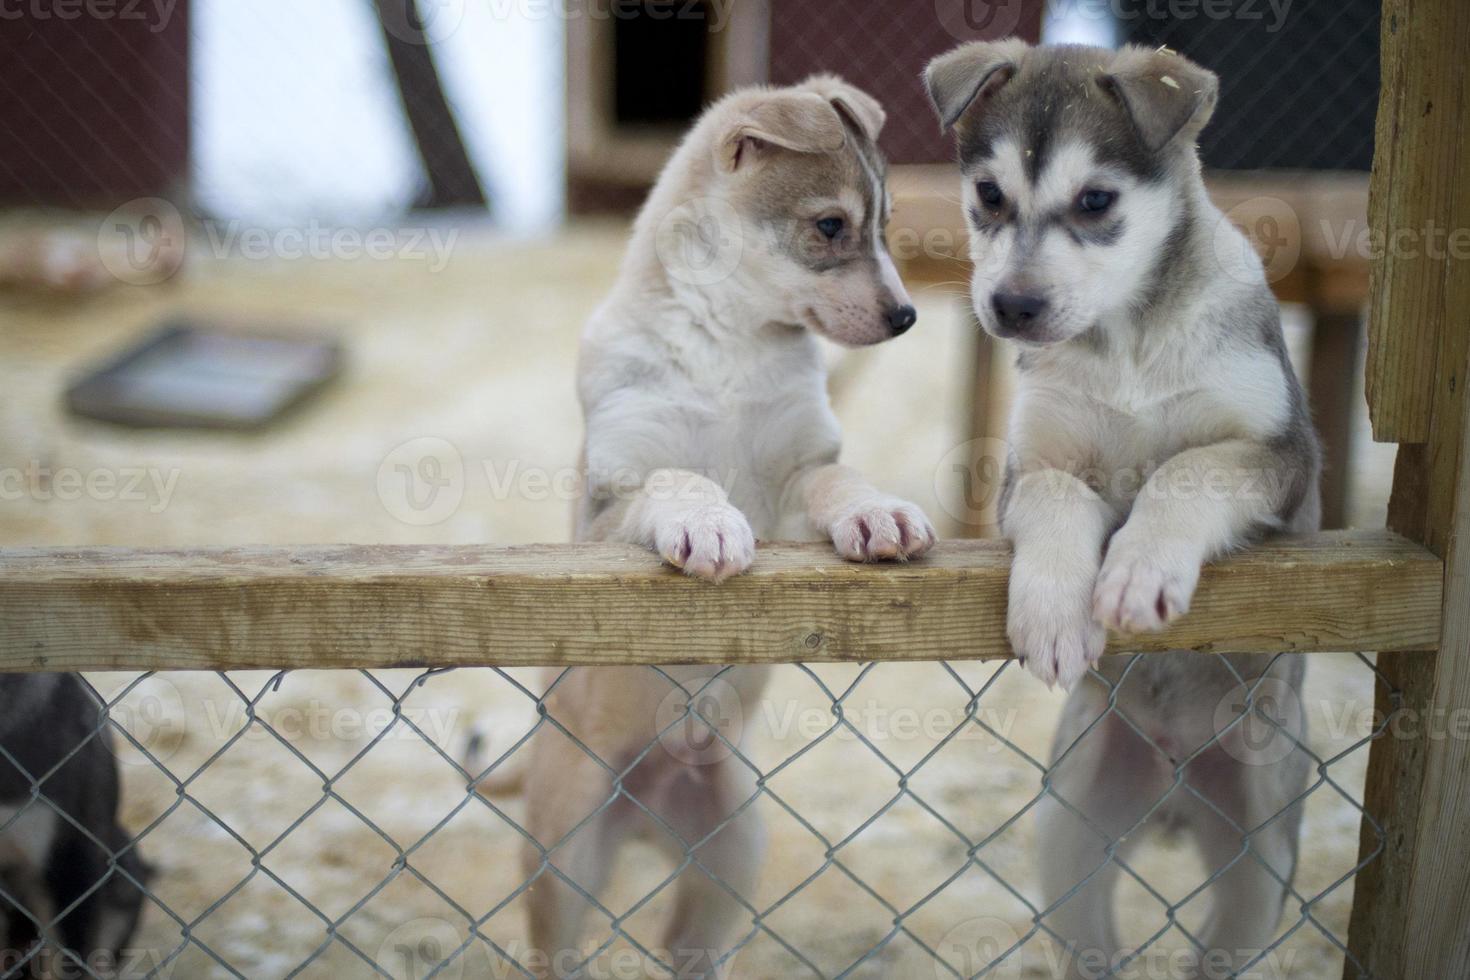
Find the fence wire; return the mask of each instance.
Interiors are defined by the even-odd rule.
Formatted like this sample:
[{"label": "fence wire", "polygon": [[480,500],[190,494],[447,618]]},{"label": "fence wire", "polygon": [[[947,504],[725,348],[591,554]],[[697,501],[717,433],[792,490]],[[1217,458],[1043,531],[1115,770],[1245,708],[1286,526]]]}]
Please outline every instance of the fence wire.
[{"label": "fence wire", "polygon": [[[649,738],[630,759],[602,759],[551,706],[554,691],[582,668],[562,669],[541,686],[505,671],[358,672],[370,703],[326,703],[323,710],[379,715],[354,735],[312,730],[269,706],[292,675],[218,674],[218,696],[194,700],[200,675],[138,674],[120,685],[107,674],[81,682],[93,700],[80,742],[59,748],[40,771],[26,771],[15,730],[0,739],[0,758],[27,775],[28,793],[4,799],[0,843],[21,845],[38,811],[52,814],[105,856],[65,906],[34,908],[8,862],[0,881],[12,944],[21,933],[32,940],[7,952],[4,976],[306,976],[324,973],[394,977],[537,976],[547,961],[528,944],[523,910],[530,891],[559,882],[592,908],[581,944],[554,961],[557,976],[676,976],[679,956],[649,939],[652,920],[669,915],[671,886],[686,872],[706,876],[729,899],[738,937],[711,957],[714,967],[745,975],[830,977],[909,976],[925,961],[942,978],[1048,975],[1038,942],[1066,946],[1048,917],[1104,872],[1136,885],[1130,909],[1153,908],[1144,936],[1097,976],[1160,976],[1150,956],[1204,948],[1189,911],[1239,862],[1260,864],[1287,893],[1281,926],[1238,975],[1283,976],[1273,954],[1292,944],[1336,953],[1352,975],[1366,975],[1345,944],[1343,916],[1325,922],[1320,911],[1381,848],[1384,830],[1358,799],[1362,757],[1344,775],[1341,764],[1394,724],[1396,707],[1364,730],[1295,735],[1275,699],[1229,667],[1244,696],[1207,739],[1185,752],[1157,743],[1120,701],[1141,658],[1133,656],[1115,682],[1091,675],[1106,706],[1049,764],[1029,746],[1028,723],[1009,708],[1016,696],[998,684],[1035,685],[1011,665],[923,664],[955,690],[949,706],[931,704],[923,734],[905,736],[853,702],[886,666],[791,666],[777,690],[805,687],[806,727],[780,730],[784,709],[764,712],[766,727],[732,724],[728,699],[711,693],[735,668],[718,669],[696,683],[647,667],[648,682],[677,692],[655,719],[641,719]],[[1056,769],[1098,725],[1119,721],[1174,764],[1165,789],[1122,834],[1111,834],[1052,782]],[[1284,807],[1245,827],[1186,770],[1241,725],[1263,724],[1310,764],[1311,776]],[[526,825],[523,798],[482,794],[475,787],[505,767],[523,766],[532,739],[554,730],[607,778],[606,796],[559,840],[538,840]],[[1196,801],[1240,835],[1238,854],[1194,880],[1165,882],[1123,846],[1181,797]],[[560,854],[613,808],[638,813],[675,842],[673,860],[655,870],[639,861],[634,888],[590,890],[557,864]],[[683,839],[636,776],[645,763],[695,771],[709,759],[747,771],[751,788],[705,834]],[[1356,847],[1359,820],[1380,844],[1363,855],[1333,853],[1331,879],[1284,876],[1256,850],[1255,838],[1311,797]],[[1069,891],[1047,904],[1033,870],[1047,841],[1017,842],[1036,809],[1049,800],[1099,834],[1105,858]],[[459,687],[473,677],[498,689],[496,713],[527,717],[515,737],[490,736],[474,772],[464,768],[469,718],[428,713],[414,699],[427,684]],[[707,844],[757,807],[784,826],[753,889],[728,882],[701,858]],[[975,797],[922,786],[925,771],[966,738],[980,738],[994,757],[989,767],[964,768],[982,787],[1008,787],[995,825],[975,827]],[[142,924],[116,959],[65,942],[67,921],[104,893],[142,905]],[[85,802],[106,767],[122,769],[126,832],[109,840],[110,819]],[[478,861],[510,883],[504,894],[467,895],[445,870]],[[279,747],[308,779],[284,797],[268,791],[292,778],[280,762],[241,765],[241,746],[251,758]],[[394,790],[403,779],[436,781],[435,811]],[[855,772],[876,761],[883,800],[869,812]],[[425,749],[409,767],[384,755],[388,742]],[[439,836],[452,836],[458,853],[450,864],[429,854]],[[798,869],[790,841],[813,847],[821,856]],[[229,769],[227,804],[209,783],[214,768]],[[82,772],[66,770],[101,744],[109,749]],[[170,767],[181,744],[195,742],[188,766]],[[829,789],[813,801],[813,757]],[[918,883],[932,860],[945,867],[940,881]],[[862,928],[835,930],[833,916],[862,918]],[[506,874],[522,847],[534,853],[525,868]],[[260,897],[262,885],[290,899],[273,904]],[[404,900],[405,882],[434,905]],[[705,755],[693,760],[683,751],[693,737]],[[1387,684],[1368,658],[1359,656],[1379,686]],[[201,733],[197,720],[201,706],[213,720]],[[383,848],[347,842],[365,833]],[[871,840],[889,861],[875,867]],[[77,720],[51,719],[58,731]]]},{"label": "fence wire", "polygon": [[[1141,660],[1129,658],[1119,680],[1090,676],[1105,709],[1054,755],[1033,737],[1056,713],[1015,665],[925,664],[930,686],[902,691],[917,668],[886,664],[782,667],[770,686],[814,709],[809,727],[784,728],[784,713],[744,704],[767,728],[735,734],[714,690],[737,668],[715,671],[693,686],[670,671],[646,668],[647,682],[677,692],[632,758],[600,758],[549,700],[585,667],[539,681],[509,670],[358,672],[325,681],[298,673],[78,677],[90,701],[0,730],[0,757],[16,789],[0,796],[0,905],[6,909],[0,976],[535,976],[538,968],[525,926],[527,900],[537,887],[564,887],[592,910],[565,973],[672,976],[678,966],[654,939],[681,875],[706,875],[735,910],[739,934],[712,958],[740,975],[808,977],[1010,977],[1048,975],[1044,948],[1066,943],[1052,916],[1092,884],[1116,876],[1117,909],[1135,914],[1127,956],[1096,975],[1149,976],[1151,952],[1204,951],[1198,921],[1213,886],[1236,867],[1262,866],[1287,892],[1281,925],[1241,972],[1268,970],[1274,953],[1296,949],[1340,957],[1348,975],[1367,975],[1345,945],[1345,897],[1358,871],[1381,851],[1385,830],[1358,799],[1365,746],[1391,730],[1398,708],[1328,738],[1317,723],[1300,739],[1238,673],[1246,694],[1196,746],[1161,746],[1122,697]],[[13,98],[0,123],[16,150],[0,163],[0,189],[8,201],[109,209],[120,200],[167,193],[188,164],[186,79],[208,82],[187,57],[192,30],[183,5],[167,24],[40,21],[4,35]],[[1170,45],[1218,72],[1225,88],[1202,152],[1212,168],[1367,168],[1377,73],[1377,4],[1304,0],[1274,6],[1251,0],[1209,5],[1056,0],[1050,8],[1108,24],[1115,40]],[[940,0],[918,5],[856,0],[836,19],[822,4],[772,4],[770,75],[778,82],[836,70],[883,98],[890,108],[886,147],[896,163],[951,160],[919,81],[920,66],[994,15],[1015,11],[1017,27],[1041,23],[1039,6]],[[1169,761],[1165,788],[1120,830],[1104,827],[1052,778],[1084,738],[1116,721]],[[1281,735],[1309,769],[1305,785],[1282,807],[1245,826],[1187,776],[1234,731],[1253,722]],[[537,736],[566,738],[608,785],[598,804],[558,840],[539,839],[526,825],[524,795],[493,796],[475,787],[523,761]],[[699,837],[685,840],[639,789],[638,770],[670,753],[669,737],[693,728],[752,788]],[[672,861],[621,862],[608,889],[589,890],[556,859],[612,811],[633,811],[674,846]],[[1130,845],[1183,799],[1220,819],[1242,842],[1232,859],[1191,876]],[[1048,902],[1036,869],[1044,846],[1031,827],[1040,807],[1058,807],[1097,837],[1103,858],[1066,892]],[[465,768],[468,718],[419,711],[425,692],[461,688],[494,694],[485,710],[529,718],[510,738],[489,737],[485,764]],[[776,830],[753,888],[726,881],[702,856],[711,840],[758,812]],[[319,98],[331,88],[289,20],[258,53],[257,80]],[[1326,815],[1312,853],[1329,864],[1284,877],[1256,846],[1262,834],[1310,803]],[[912,696],[906,706],[940,723],[917,735],[875,734],[857,700],[876,685]],[[142,916],[114,959],[68,939],[68,927],[87,917],[124,919],[135,904]],[[297,685],[313,690],[329,720],[322,732],[291,730],[274,705]],[[265,168],[243,196],[260,203],[286,193],[280,170]],[[358,38],[380,80],[389,79],[388,58],[371,31]],[[1391,707],[1399,697],[1367,657],[1357,656]],[[120,773],[120,822],[103,802]],[[988,746],[983,766],[962,751],[970,738]],[[1301,972],[1338,975],[1337,963],[1299,963]],[[37,854],[49,870],[38,883],[25,862]],[[475,119],[448,93],[470,137]],[[244,132],[232,153],[269,134]],[[1358,851],[1360,824],[1377,846]]]}]

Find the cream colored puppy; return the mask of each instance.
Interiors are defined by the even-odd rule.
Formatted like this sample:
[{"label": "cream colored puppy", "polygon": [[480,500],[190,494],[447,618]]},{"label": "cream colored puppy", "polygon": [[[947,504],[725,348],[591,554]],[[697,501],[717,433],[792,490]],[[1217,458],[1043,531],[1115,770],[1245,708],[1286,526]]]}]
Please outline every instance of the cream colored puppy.
[{"label": "cream colored puppy", "polygon": [[[637,220],[619,282],[584,330],[578,383],[586,421],[585,487],[577,518],[577,540],[630,542],[653,550],[684,573],[716,583],[750,568],[760,539],[830,539],[840,554],[854,561],[914,558],[930,548],[936,535],[920,508],[881,492],[839,461],[840,431],[829,404],[819,336],[850,347],[879,343],[907,331],[916,315],[885,247],[884,228],[889,209],[884,160],[875,144],[885,116],[876,100],[835,78],[819,76],[793,88],[741,90],[708,109],[674,155]],[[540,845],[527,847],[531,934],[543,976],[579,973],[584,922],[626,836],[641,830],[666,847],[681,870],[659,956],[683,977],[722,975],[742,929],[740,899],[750,901],[762,853],[754,809],[741,809],[755,791],[750,771],[706,725],[737,727],[762,694],[766,669],[669,668],[578,668],[561,679],[545,699],[550,717],[533,738],[526,778],[529,829]],[[677,719],[693,694],[698,713],[667,732],[671,704]]]}]

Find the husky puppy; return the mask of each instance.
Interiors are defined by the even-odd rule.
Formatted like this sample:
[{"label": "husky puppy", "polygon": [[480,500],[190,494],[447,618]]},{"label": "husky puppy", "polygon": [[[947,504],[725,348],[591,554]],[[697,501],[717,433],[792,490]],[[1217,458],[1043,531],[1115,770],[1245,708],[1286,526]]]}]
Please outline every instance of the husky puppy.
[{"label": "husky puppy", "polygon": [[[1296,697],[1305,667],[1300,656],[1219,656],[1185,652],[1106,660],[1087,684],[1077,684],[1103,654],[1107,631],[1156,631],[1188,611],[1202,564],[1269,531],[1311,532],[1319,524],[1319,450],[1302,391],[1287,358],[1276,305],[1255,252],[1208,200],[1194,143],[1216,104],[1217,80],[1210,72],[1167,50],[1033,47],[1010,40],[962,46],[929,64],[925,79],[943,125],[955,131],[975,267],[971,299],[984,330],[1015,345],[1020,382],[1012,413],[1001,525],[1014,547],[1007,627],[1016,656],[1041,680],[1072,689],[1054,745],[1049,795],[1038,809],[1047,925],[1071,945],[1071,970],[1115,969],[1128,957],[1116,934],[1111,902],[1119,866],[1146,826],[1181,828],[1193,837],[1214,880],[1208,920],[1187,954],[1242,968],[1272,940],[1295,862],[1300,808],[1282,812],[1304,787],[1308,759],[1292,742],[1304,734]],[[1247,696],[1274,704],[1270,722],[1255,715],[1240,723]]]},{"label": "husky puppy", "polygon": [[[0,885],[7,897],[0,900],[0,924],[4,930],[0,976],[110,976],[139,919],[144,896],[132,882],[108,865],[112,862],[141,882],[149,872],[117,819],[119,779],[108,730],[96,731],[102,723],[98,703],[77,674],[0,674],[0,863]],[[32,943],[43,940],[47,947],[27,959]]]},{"label": "husky puppy", "polygon": [[[873,345],[904,333],[916,316],[883,237],[890,204],[878,139],[885,113],[873,98],[834,77],[823,76],[791,88],[740,90],[709,108],[673,155],[636,221],[619,281],[584,330],[578,386],[586,423],[584,491],[577,516],[577,540],[629,542],[650,549],[687,575],[715,583],[745,571],[756,557],[756,539],[829,539],[842,556],[855,561],[914,558],[932,546],[936,533],[919,507],[880,492],[839,463],[840,433],[828,400],[819,336],[847,346]],[[545,701],[550,719],[533,737],[524,778],[530,833],[541,843],[526,850],[531,937],[541,973],[559,976],[576,967],[588,899],[602,890],[622,840],[640,830],[667,848],[681,869],[662,949],[681,977],[724,975],[741,913],[737,898],[750,899],[760,863],[762,835],[753,809],[742,808],[755,792],[752,772],[708,733],[690,733],[706,719],[730,722],[733,737],[762,694],[766,668],[605,668],[574,669],[554,684]],[[675,744],[660,735],[694,695],[702,717],[676,725]]]}]

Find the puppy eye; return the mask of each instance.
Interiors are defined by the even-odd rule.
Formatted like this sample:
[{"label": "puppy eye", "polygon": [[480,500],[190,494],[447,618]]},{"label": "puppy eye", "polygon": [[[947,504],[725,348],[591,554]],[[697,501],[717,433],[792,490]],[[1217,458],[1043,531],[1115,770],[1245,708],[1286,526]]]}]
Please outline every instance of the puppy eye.
[{"label": "puppy eye", "polygon": [[835,240],[842,232],[845,226],[845,222],[842,218],[834,217],[822,218],[816,222],[816,226],[823,236],[829,240]]},{"label": "puppy eye", "polygon": [[1114,192],[1096,189],[1086,189],[1078,196],[1077,207],[1081,212],[1093,214],[1103,212],[1113,204],[1117,196]]},{"label": "puppy eye", "polygon": [[980,201],[991,209],[999,208],[1004,201],[1004,196],[998,185],[990,181],[982,181],[977,184],[977,191]]}]

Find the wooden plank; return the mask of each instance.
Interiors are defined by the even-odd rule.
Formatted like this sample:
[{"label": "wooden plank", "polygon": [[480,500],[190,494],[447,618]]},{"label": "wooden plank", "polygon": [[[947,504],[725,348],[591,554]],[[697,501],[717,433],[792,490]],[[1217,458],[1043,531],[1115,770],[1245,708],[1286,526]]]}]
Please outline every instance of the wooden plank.
[{"label": "wooden plank", "polygon": [[[1367,862],[1355,877],[1348,937],[1349,950],[1366,971],[1360,972],[1345,958],[1343,980],[1408,977],[1400,971],[1406,944],[1415,938],[1406,928],[1411,862],[1417,838],[1404,829],[1418,827],[1426,740],[1385,736],[1371,743],[1363,805],[1378,826],[1365,819],[1361,822],[1359,860]],[[1434,654],[1397,652],[1378,655],[1377,668],[1382,677],[1376,686],[1375,709],[1378,718],[1386,718],[1396,711],[1409,718],[1424,718],[1432,701]]]},{"label": "wooden plank", "polygon": [[1462,857],[1470,853],[1470,728],[1463,723],[1470,709],[1470,562],[1470,398],[1461,396],[1462,420],[1453,516],[1451,521],[1440,648],[1434,659],[1428,721],[1436,737],[1425,738],[1416,836],[1413,846],[1406,920],[1413,927],[1414,943],[1407,945],[1404,976],[1470,977],[1470,874]]},{"label": "wooden plank", "polygon": [[1386,0],[1381,13],[1381,96],[1376,128],[1376,148],[1369,209],[1373,231],[1393,244],[1374,265],[1371,276],[1367,391],[1374,434],[1380,442],[1427,442],[1435,387],[1425,381],[1434,377],[1448,284],[1463,265],[1427,253],[1446,250],[1442,236],[1465,227],[1457,202],[1464,199],[1463,174],[1470,161],[1464,154],[1462,127],[1465,122],[1465,45],[1470,35],[1470,5],[1456,0]]},{"label": "wooden plank", "polygon": [[[1470,878],[1463,861],[1444,862],[1444,854],[1465,854],[1467,827],[1453,827],[1447,821],[1470,819],[1470,751],[1463,736],[1455,737],[1458,714],[1470,707],[1470,677],[1459,662],[1470,648],[1470,424],[1470,399],[1461,399],[1460,452],[1450,455],[1420,443],[1400,448],[1389,515],[1389,527],[1448,548],[1440,654],[1384,653],[1377,659],[1383,682],[1378,689],[1375,708],[1384,717],[1397,710],[1406,722],[1395,729],[1403,735],[1377,739],[1371,749],[1363,805],[1384,829],[1381,836],[1365,821],[1360,838],[1360,860],[1383,849],[1357,876],[1348,947],[1373,977],[1470,976],[1470,954],[1465,923],[1470,916]],[[1452,528],[1434,528],[1430,514],[1434,483],[1453,483],[1458,503]],[[1432,920],[1442,932],[1435,944],[1424,942],[1424,928]],[[1360,976],[1348,963],[1345,979]],[[1455,472],[1446,471],[1446,459],[1454,459]]]},{"label": "wooden plank", "polygon": [[[1371,977],[1465,976],[1470,970],[1465,924],[1470,915],[1470,867],[1463,859],[1464,840],[1443,821],[1466,819],[1465,739],[1446,737],[1445,724],[1470,704],[1470,678],[1458,662],[1466,644],[1462,620],[1470,603],[1463,580],[1470,403],[1465,384],[1470,368],[1470,278],[1447,252],[1422,248],[1392,251],[1375,264],[1370,324],[1369,397],[1376,438],[1401,440],[1388,525],[1440,555],[1451,555],[1442,652],[1431,657],[1400,653],[1379,654],[1379,668],[1399,694],[1399,707],[1415,725],[1410,734],[1379,739],[1371,751],[1363,804],[1384,826],[1383,853],[1358,876],[1348,947]],[[1470,29],[1470,7],[1457,0],[1385,0],[1382,15],[1383,75],[1371,206],[1376,231],[1439,229],[1447,231],[1470,226],[1470,191],[1457,176],[1470,159],[1470,95],[1462,50]],[[1377,836],[1365,827],[1360,854],[1364,859],[1377,848]],[[1344,976],[1358,977],[1350,962]],[[1393,706],[1384,694],[1379,707]]]},{"label": "wooden plank", "polygon": [[[751,573],[718,586],[689,580],[637,548],[613,545],[523,547],[335,546],[292,548],[222,548],[177,552],[121,549],[0,549],[0,670],[319,668],[412,666],[976,659],[1009,657],[1004,630],[1009,550],[996,541],[946,541],[925,559],[905,565],[854,566],[817,544],[764,546]],[[1438,636],[1442,564],[1426,551],[1386,532],[1348,532],[1269,542],[1206,569],[1192,613],[1165,633],[1113,640],[1113,650],[1309,651],[1432,647]]]},{"label": "wooden plank", "polygon": [[1324,463],[1321,488],[1323,529],[1337,529],[1347,526],[1352,468],[1353,429],[1363,313],[1359,310],[1347,314],[1331,315],[1317,310],[1313,327],[1310,368],[1308,372],[1309,402],[1324,451]]},{"label": "wooden plank", "polygon": [[1000,536],[999,502],[1007,463],[1005,437],[1005,410],[997,383],[996,368],[1000,345],[982,328],[972,311],[969,315],[971,342],[974,346],[973,367],[970,377],[967,401],[970,408],[968,423],[969,442],[968,469],[962,485],[965,510],[962,532],[966,537],[995,538]]}]

